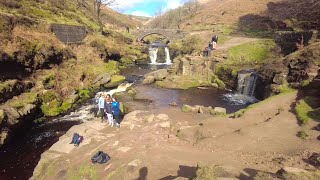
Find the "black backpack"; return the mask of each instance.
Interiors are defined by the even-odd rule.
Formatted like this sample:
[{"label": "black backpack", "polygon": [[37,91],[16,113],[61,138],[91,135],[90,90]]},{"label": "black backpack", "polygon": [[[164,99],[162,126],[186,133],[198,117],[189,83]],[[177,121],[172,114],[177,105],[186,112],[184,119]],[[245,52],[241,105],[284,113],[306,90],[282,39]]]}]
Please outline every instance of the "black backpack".
[{"label": "black backpack", "polygon": [[110,160],[110,156],[109,156],[105,153],[101,151],[98,151],[91,159],[92,163],[95,163],[93,164],[97,163],[101,164],[105,163]]}]

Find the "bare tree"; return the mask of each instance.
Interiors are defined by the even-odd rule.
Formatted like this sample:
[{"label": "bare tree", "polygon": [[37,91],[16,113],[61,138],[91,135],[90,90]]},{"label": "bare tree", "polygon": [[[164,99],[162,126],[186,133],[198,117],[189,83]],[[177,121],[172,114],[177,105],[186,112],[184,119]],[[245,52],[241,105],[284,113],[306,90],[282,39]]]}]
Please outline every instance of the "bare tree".
[{"label": "bare tree", "polygon": [[94,8],[96,12],[97,19],[99,26],[99,32],[101,32],[102,34],[103,30],[103,23],[101,17],[101,10],[103,5],[108,6],[113,5],[115,2],[115,0],[94,0]]},{"label": "bare tree", "polygon": [[196,0],[192,0],[188,1],[186,4],[185,2],[185,7],[187,8],[189,15],[191,18],[198,14],[201,8],[201,7],[200,3]]}]

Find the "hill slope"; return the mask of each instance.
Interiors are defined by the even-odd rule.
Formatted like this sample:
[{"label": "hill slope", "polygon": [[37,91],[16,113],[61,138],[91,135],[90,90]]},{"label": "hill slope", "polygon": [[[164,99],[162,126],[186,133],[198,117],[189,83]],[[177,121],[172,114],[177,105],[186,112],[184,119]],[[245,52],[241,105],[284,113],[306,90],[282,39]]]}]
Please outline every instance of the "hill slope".
[{"label": "hill slope", "polygon": [[[68,110],[91,96],[93,90],[105,84],[93,84],[94,79],[100,74],[107,73],[112,76],[111,81],[114,86],[123,81],[123,77],[116,76],[119,72],[119,66],[124,63],[129,64],[136,60],[146,59],[142,52],[131,44],[132,40],[125,27],[134,27],[142,23],[125,15],[120,14],[106,7],[102,7],[102,20],[106,26],[103,34],[96,32],[99,28],[92,1],[82,1],[82,5],[77,3],[81,1],[64,0],[0,0],[0,145],[8,141],[12,136],[14,131],[18,131],[26,124],[30,124],[33,120],[42,116],[55,116]],[[52,23],[83,26],[87,29],[87,37],[79,44],[64,44],[52,33],[50,27]]]}]

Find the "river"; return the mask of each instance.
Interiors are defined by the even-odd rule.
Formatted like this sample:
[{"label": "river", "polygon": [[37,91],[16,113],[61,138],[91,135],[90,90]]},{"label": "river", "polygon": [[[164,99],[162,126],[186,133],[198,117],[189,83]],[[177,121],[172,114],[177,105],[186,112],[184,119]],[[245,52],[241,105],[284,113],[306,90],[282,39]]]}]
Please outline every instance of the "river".
[{"label": "river", "polygon": [[[45,120],[43,123],[34,124],[29,128],[19,133],[10,144],[3,146],[0,150],[0,179],[3,180],[19,179],[24,180],[31,177],[34,169],[40,159],[41,154],[48,149],[64,134],[73,126],[86,121],[94,119],[94,112],[96,107],[94,99],[91,99],[75,111],[63,116]],[[231,101],[229,97],[231,93],[227,91],[210,88],[194,88],[186,90],[168,89],[159,88],[152,85],[142,85],[143,75],[151,71],[168,67],[165,65],[160,66],[150,65],[145,65],[141,66],[134,66],[122,71],[122,75],[126,76],[128,82],[133,83],[133,86],[137,92],[136,99],[129,103],[132,110],[141,109],[155,109],[168,108],[170,103],[175,102],[180,108],[183,104],[196,105],[200,105],[216,107],[225,107],[228,113],[234,112],[247,106],[246,102]],[[146,99],[146,101],[141,101],[141,99]]]}]

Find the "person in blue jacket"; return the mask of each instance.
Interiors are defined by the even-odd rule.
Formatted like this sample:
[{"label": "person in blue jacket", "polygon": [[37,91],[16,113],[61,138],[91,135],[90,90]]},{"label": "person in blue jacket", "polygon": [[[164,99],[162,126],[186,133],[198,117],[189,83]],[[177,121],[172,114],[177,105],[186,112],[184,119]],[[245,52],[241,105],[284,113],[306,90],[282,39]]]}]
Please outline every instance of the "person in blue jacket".
[{"label": "person in blue jacket", "polygon": [[116,122],[116,126],[119,127],[120,127],[120,105],[116,98],[117,97],[113,97],[112,106],[112,108],[114,120]]}]

